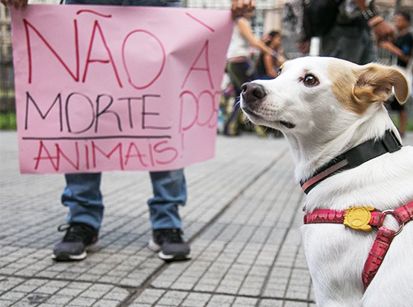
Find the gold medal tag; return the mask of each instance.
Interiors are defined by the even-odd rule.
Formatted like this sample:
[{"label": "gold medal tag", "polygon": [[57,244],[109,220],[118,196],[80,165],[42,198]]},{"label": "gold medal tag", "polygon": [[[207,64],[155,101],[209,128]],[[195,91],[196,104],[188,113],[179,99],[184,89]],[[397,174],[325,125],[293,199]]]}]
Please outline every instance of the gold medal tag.
[{"label": "gold medal tag", "polygon": [[366,206],[368,207],[359,207],[347,209],[345,215],[343,224],[351,228],[356,230],[367,231],[367,232],[372,230],[372,228],[369,224],[369,222],[371,218],[371,213],[374,209],[374,207],[370,206]]}]

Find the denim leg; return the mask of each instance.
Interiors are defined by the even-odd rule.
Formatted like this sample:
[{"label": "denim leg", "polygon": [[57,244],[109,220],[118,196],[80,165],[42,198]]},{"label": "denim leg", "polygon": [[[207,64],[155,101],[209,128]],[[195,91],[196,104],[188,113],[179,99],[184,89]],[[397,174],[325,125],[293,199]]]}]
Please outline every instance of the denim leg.
[{"label": "denim leg", "polygon": [[67,217],[67,223],[78,222],[87,224],[99,230],[102,222],[104,209],[100,187],[101,177],[101,173],[81,173],[77,174],[65,174],[66,186],[62,195],[62,204],[70,209]]},{"label": "denim leg", "polygon": [[186,182],[183,169],[178,170],[155,172],[150,172],[150,176],[152,184],[154,196],[148,200],[148,202],[150,213],[150,219],[153,229],[176,228],[182,229],[182,222],[178,210],[178,205],[185,205],[187,198],[187,191]]}]

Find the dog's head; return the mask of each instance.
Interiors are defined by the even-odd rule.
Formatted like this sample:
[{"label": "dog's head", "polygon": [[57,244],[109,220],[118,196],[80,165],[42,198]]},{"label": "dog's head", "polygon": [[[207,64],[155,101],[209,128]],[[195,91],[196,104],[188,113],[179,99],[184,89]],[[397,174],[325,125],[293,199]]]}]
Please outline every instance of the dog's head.
[{"label": "dog's head", "polygon": [[[393,89],[398,102],[404,102],[408,97],[408,85],[404,75],[394,68],[377,64],[371,64],[360,66],[347,61],[324,57],[305,57],[289,61],[284,64],[277,78],[270,80],[257,80],[243,85],[241,99],[241,107],[244,112],[253,123],[278,129],[286,134],[305,135],[322,131],[334,131],[340,133],[366,114],[372,108],[382,108],[382,103],[389,98]],[[334,139],[334,134],[329,136]]]}]

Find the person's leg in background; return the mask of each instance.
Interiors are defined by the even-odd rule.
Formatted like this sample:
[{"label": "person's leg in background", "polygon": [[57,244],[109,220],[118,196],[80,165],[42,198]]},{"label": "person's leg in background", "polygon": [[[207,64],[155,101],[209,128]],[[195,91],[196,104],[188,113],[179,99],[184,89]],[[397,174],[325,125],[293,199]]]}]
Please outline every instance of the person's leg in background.
[{"label": "person's leg in background", "polygon": [[150,212],[150,219],[152,227],[152,237],[149,243],[149,248],[158,253],[159,257],[166,261],[189,259],[190,247],[182,238],[182,221],[179,212],[179,206],[185,205],[187,198],[187,187],[183,169],[169,171],[150,172],[150,176],[153,190],[153,197],[148,200],[148,204]]},{"label": "person's leg in background", "polygon": [[361,45],[364,46],[363,51],[359,60],[358,64],[363,65],[373,62],[379,61],[378,60],[378,53],[377,49],[376,44],[373,39],[372,34],[369,29],[366,28],[361,31],[360,36],[362,41]]},{"label": "person's leg in background", "polygon": [[[66,186],[62,195],[62,204],[70,209],[67,218],[67,225],[59,225],[58,231],[66,231],[62,240],[54,246],[53,253],[53,258],[58,261],[84,260],[87,255],[86,251],[87,247],[95,243],[98,239],[98,234],[102,222],[104,210],[102,195],[100,189],[101,177],[101,173],[80,173],[76,174],[65,174]],[[123,0],[102,0],[98,1],[84,0],[66,0],[64,4],[101,4],[118,5],[122,4]]]},{"label": "person's leg in background", "polygon": [[[80,260],[86,257],[86,247],[97,240],[97,236],[103,217],[103,206],[100,188],[101,174],[74,174],[65,176],[67,185],[62,196],[62,203],[69,208],[68,226],[61,230],[66,230],[66,234],[62,241],[54,247],[54,258],[60,260]],[[158,251],[161,258],[168,261],[188,259],[190,251],[189,245],[182,239],[182,223],[177,206],[185,204],[187,197],[186,184],[183,169],[179,170],[150,173],[154,196],[148,201],[153,232],[152,244],[150,246],[153,250]],[[65,4],[95,4],[118,5],[147,6],[155,6],[159,7],[172,6],[180,6],[180,1],[148,0],[102,0],[98,1],[84,0],[67,0]],[[93,240],[89,239],[92,234]]]},{"label": "person's leg in background", "polygon": [[400,136],[403,138],[405,137],[405,135],[407,127],[408,119],[408,114],[404,107],[400,112],[399,115],[400,116],[399,127]]},{"label": "person's leg in background", "polygon": [[[150,220],[152,228],[152,237],[148,246],[153,251],[158,252],[158,256],[165,261],[173,261],[190,259],[190,245],[182,238],[182,221],[179,212],[179,206],[185,205],[187,198],[187,189],[185,177],[183,169],[178,170],[172,170],[156,172],[150,172],[150,176],[153,192],[153,197],[148,200],[148,204],[150,212]],[[181,7],[181,2],[173,0],[129,0],[122,3],[134,6],[178,7]]]},{"label": "person's leg in background", "polygon": [[248,61],[242,61],[240,62],[229,62],[227,66],[227,71],[231,81],[234,87],[235,93],[235,103],[232,112],[229,116],[225,124],[224,130],[224,134],[230,136],[235,136],[239,134],[239,126],[238,128],[240,114],[239,97],[241,93],[241,87],[245,82],[250,81],[251,77],[247,74],[250,68],[250,65]]},{"label": "person's leg in background", "polygon": [[62,195],[62,204],[70,209],[67,218],[67,225],[62,225],[58,227],[59,231],[67,231],[61,242],[55,245],[53,252],[53,258],[58,261],[83,260],[87,255],[86,251],[87,247],[95,243],[98,239],[98,233],[102,222],[104,210],[102,195],[100,191],[101,173],[82,173],[78,174],[65,174],[66,186]]},{"label": "person's leg in background", "polygon": [[395,99],[397,98],[394,97],[390,98],[390,110],[398,113],[399,121],[397,126],[401,137],[404,138],[406,132],[408,119],[408,114],[405,105],[406,104],[402,105]]}]

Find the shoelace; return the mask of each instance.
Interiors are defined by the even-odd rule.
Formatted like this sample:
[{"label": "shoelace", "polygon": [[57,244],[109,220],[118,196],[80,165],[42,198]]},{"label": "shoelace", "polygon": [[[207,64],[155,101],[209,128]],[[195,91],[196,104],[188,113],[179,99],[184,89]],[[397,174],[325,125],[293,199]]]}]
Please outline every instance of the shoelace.
[{"label": "shoelace", "polygon": [[58,231],[61,232],[67,231],[63,239],[63,241],[68,242],[78,242],[78,241],[82,242],[84,241],[86,237],[90,236],[90,230],[83,226],[78,224],[63,224],[58,226]]}]

